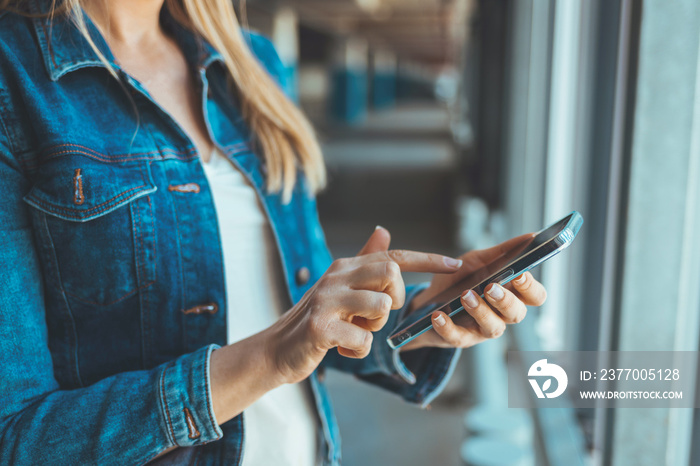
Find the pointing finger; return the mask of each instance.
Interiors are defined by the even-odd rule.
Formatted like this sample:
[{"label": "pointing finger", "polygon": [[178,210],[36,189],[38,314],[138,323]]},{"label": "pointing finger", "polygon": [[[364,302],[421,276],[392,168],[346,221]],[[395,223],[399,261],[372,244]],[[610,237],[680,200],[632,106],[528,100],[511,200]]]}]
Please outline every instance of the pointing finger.
[{"label": "pointing finger", "polygon": [[438,254],[427,253],[405,250],[390,250],[383,252],[378,252],[362,256],[363,262],[392,261],[398,264],[402,272],[450,273],[457,271],[462,266],[462,260],[452,258]]}]

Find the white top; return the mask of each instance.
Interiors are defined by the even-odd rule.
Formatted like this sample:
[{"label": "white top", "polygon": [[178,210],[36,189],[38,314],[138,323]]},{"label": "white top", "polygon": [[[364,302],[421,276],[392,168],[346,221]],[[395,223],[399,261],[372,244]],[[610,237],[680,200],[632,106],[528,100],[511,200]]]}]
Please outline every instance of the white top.
[{"label": "white top", "polygon": [[[289,300],[284,287],[282,268],[273,233],[256,193],[245,177],[219,150],[215,150],[203,167],[211,188],[216,209],[222,245],[227,296],[227,334],[229,344],[244,339],[268,327],[275,322],[286,309]],[[317,419],[311,403],[308,380],[298,384],[281,386],[267,393],[243,412],[244,427],[243,466],[269,465],[287,465],[310,466],[316,464],[317,452]]]}]

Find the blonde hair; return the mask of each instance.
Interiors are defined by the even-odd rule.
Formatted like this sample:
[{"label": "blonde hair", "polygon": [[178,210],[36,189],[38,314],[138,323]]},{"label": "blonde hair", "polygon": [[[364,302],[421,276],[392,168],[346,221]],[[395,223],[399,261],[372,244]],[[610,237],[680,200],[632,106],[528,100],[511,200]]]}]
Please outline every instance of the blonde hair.
[{"label": "blonde hair", "polygon": [[[231,79],[239,92],[243,115],[256,138],[267,168],[267,191],[272,192],[281,192],[284,203],[290,200],[299,169],[303,172],[313,193],[317,192],[325,186],[326,172],[319,144],[309,121],[273,80],[251,52],[244,38],[232,4],[231,0],[165,0],[165,6],[176,21],[208,41],[222,56]],[[53,0],[48,15],[50,19],[56,14],[64,14],[69,16],[86,39],[101,61],[105,63],[112,74],[117,76],[107,60],[95,44],[88,32],[80,0],[64,0],[57,6],[58,0]],[[0,0],[0,9],[11,9],[17,12],[24,0]]]}]

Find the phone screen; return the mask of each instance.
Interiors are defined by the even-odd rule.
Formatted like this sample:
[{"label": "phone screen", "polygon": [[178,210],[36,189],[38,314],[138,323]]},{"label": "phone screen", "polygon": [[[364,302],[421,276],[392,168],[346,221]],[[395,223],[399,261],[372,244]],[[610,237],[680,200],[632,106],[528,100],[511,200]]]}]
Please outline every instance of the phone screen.
[{"label": "phone screen", "polygon": [[[566,226],[570,220],[570,216],[568,216],[536,234],[534,234],[529,238],[524,239],[522,243],[519,243],[511,249],[507,251],[490,263],[480,268],[468,275],[462,280],[456,284],[433,298],[427,303],[434,307],[435,304],[444,304],[454,299],[463,292],[469,289],[473,289],[480,295],[482,295],[486,286],[492,281],[483,282],[518,259],[528,254],[557,236]],[[512,271],[510,277],[516,278],[512,275],[520,271]],[[500,281],[498,276],[493,281]],[[480,286],[478,290],[474,288]]]}]

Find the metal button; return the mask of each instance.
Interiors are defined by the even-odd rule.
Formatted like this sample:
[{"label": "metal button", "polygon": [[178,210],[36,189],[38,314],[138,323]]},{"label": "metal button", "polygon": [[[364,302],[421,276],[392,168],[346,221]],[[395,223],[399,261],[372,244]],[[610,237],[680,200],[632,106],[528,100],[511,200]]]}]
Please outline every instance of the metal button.
[{"label": "metal button", "polygon": [[310,270],[306,267],[302,267],[297,270],[295,277],[298,286],[302,286],[304,285],[309,281],[310,277]]},{"label": "metal button", "polygon": [[201,314],[205,313],[210,314],[216,314],[218,310],[218,305],[215,303],[208,303],[206,304],[198,305],[188,309],[181,311],[185,314]]},{"label": "metal button", "polygon": [[514,274],[514,270],[511,268],[509,268],[493,279],[491,282],[495,282],[500,284],[505,279],[509,278]]}]

